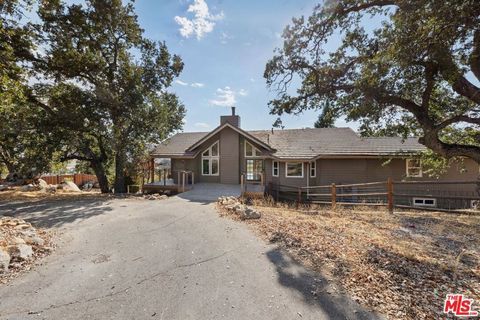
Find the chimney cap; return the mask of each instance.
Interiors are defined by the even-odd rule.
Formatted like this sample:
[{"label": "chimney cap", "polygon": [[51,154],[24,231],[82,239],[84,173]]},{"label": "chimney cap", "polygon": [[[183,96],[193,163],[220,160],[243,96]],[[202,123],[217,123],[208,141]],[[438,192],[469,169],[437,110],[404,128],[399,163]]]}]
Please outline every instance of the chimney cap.
[{"label": "chimney cap", "polygon": [[235,111],[236,107],[234,106],[231,107],[232,115],[233,117],[235,115]]}]

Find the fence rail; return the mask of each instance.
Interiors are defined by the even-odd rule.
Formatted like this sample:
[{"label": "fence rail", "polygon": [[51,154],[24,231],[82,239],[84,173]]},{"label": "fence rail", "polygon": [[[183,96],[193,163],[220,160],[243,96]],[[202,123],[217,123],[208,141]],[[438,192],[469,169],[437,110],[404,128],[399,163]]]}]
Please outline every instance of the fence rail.
[{"label": "fence rail", "polygon": [[87,174],[72,174],[68,175],[55,175],[41,176],[40,178],[44,180],[49,184],[60,184],[65,181],[72,181],[76,184],[80,186],[87,182],[97,182],[97,178],[95,175]]},{"label": "fence rail", "polygon": [[270,183],[266,192],[277,201],[287,201],[294,202],[298,205],[304,203],[329,204],[335,209],[337,205],[359,205],[386,206],[391,213],[395,207],[423,209],[459,210],[480,211],[480,181],[393,181],[390,177],[387,181],[347,184],[338,184],[311,186],[298,186],[282,185]]}]

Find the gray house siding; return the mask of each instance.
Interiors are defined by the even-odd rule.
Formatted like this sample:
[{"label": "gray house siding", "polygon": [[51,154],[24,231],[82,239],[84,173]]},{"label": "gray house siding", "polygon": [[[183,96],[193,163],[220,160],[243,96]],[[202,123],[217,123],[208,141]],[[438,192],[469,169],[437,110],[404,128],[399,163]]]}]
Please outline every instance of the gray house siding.
[{"label": "gray house siding", "polygon": [[[405,180],[434,180],[424,173],[423,177],[410,178],[406,176],[406,159],[363,158],[321,159],[316,160],[316,177],[310,177],[310,168],[309,161],[303,161],[304,173],[303,178],[286,177],[286,160],[279,161],[279,177],[274,177],[272,173],[273,160],[266,150],[252,141],[247,140],[263,153],[256,159],[263,159],[264,182],[291,186],[326,185],[333,183],[340,184],[345,184],[380,181],[384,181],[390,177],[396,181]],[[178,184],[178,171],[187,170],[193,171],[195,176],[195,182],[203,182],[233,184],[240,184],[240,174],[246,172],[245,142],[246,138],[233,129],[226,127],[194,150],[197,155],[194,159],[188,159],[172,158],[172,174],[174,181]],[[447,173],[440,177],[439,181],[468,180],[475,180],[479,175],[479,166],[472,160],[467,159],[461,164],[452,164]],[[219,176],[202,175],[202,152],[219,140]]]},{"label": "gray house siding", "polygon": [[239,153],[239,134],[235,131],[229,128],[226,128],[220,132],[220,182],[226,184],[238,184],[240,181],[240,173],[239,164],[240,160]]}]

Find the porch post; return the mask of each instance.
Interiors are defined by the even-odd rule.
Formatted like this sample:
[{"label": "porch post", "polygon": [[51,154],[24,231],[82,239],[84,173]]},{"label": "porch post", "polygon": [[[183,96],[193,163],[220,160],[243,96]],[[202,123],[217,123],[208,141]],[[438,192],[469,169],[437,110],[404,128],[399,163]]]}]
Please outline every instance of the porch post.
[{"label": "porch post", "polygon": [[153,183],[155,178],[154,176],[155,168],[154,170],[155,163],[154,158],[151,158],[150,161],[150,173],[151,183]]}]

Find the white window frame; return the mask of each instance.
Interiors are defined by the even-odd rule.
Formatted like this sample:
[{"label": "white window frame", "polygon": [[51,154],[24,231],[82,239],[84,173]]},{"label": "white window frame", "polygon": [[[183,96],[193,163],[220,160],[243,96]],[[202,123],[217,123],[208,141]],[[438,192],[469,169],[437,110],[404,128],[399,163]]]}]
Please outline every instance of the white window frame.
[{"label": "white window frame", "polygon": [[[293,161],[289,162],[285,162],[285,177],[288,178],[304,178],[304,163],[302,162],[296,161]],[[301,163],[301,168],[302,168],[301,172],[302,172],[301,176],[289,176],[288,173],[288,164],[299,164],[297,163]]]},{"label": "white window frame", "polygon": [[[245,158],[256,158],[261,157],[261,153],[254,145],[250,143],[246,140],[245,139],[245,143],[244,152]],[[251,146],[252,148],[252,155],[247,155],[247,144]]]},{"label": "white window frame", "polygon": [[[310,170],[309,174],[310,178],[315,178],[316,176],[316,161],[311,161],[309,164],[309,172]],[[313,176],[312,173],[312,169],[313,171]],[[313,168],[312,166],[313,163]]]},{"label": "white window frame", "polygon": [[[413,206],[422,207],[436,207],[437,205],[437,199],[435,198],[430,198],[414,197],[412,201],[413,201]],[[433,204],[427,204],[426,205],[425,200],[433,200]],[[415,202],[420,201],[423,203],[418,204]]]},{"label": "white window frame", "polygon": [[[422,164],[421,159],[419,159],[410,158],[405,160],[406,166],[406,176],[409,177],[415,177],[419,178],[423,177],[423,175]],[[420,165],[419,167],[411,167],[409,164],[411,160],[419,161]],[[413,168],[420,168],[419,173],[418,175],[414,175],[410,174],[410,169],[412,169]]]},{"label": "white window frame", "polygon": [[[279,172],[280,166],[279,161],[273,161],[272,164],[272,175],[273,177],[277,177],[279,176]],[[277,171],[275,175],[275,170]],[[276,168],[275,166],[276,163]]]},{"label": "white window frame", "polygon": [[[202,176],[217,176],[219,175],[220,167],[220,163],[219,159],[220,153],[219,142],[218,140],[212,144],[209,148],[204,150],[202,153],[201,172]],[[203,168],[203,164],[204,160],[208,160],[209,165],[208,163],[209,173],[205,175]],[[212,174],[212,165],[213,161],[211,160],[217,160],[217,172],[216,174]],[[216,144],[217,146],[217,155],[215,156],[212,155],[212,149]],[[204,155],[205,151],[206,153],[208,150],[208,156]]]}]

